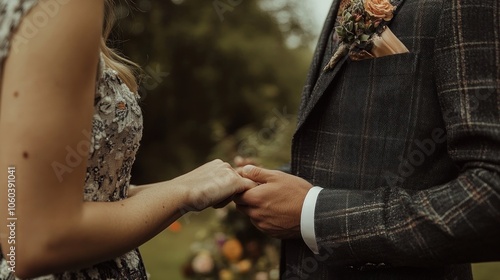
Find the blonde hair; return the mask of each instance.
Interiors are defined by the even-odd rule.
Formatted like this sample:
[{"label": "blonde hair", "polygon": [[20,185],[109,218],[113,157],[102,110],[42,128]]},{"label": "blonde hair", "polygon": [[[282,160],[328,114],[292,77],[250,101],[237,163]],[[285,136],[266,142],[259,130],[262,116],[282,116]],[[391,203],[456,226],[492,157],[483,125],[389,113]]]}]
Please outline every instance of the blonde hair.
[{"label": "blonde hair", "polygon": [[102,40],[101,41],[101,50],[103,57],[106,66],[118,72],[120,79],[129,87],[131,91],[137,93],[138,91],[138,85],[137,76],[140,71],[140,66],[132,61],[123,57],[112,48],[108,47],[107,42],[114,26],[116,18],[113,10],[114,6],[114,0],[106,0],[105,17]]}]

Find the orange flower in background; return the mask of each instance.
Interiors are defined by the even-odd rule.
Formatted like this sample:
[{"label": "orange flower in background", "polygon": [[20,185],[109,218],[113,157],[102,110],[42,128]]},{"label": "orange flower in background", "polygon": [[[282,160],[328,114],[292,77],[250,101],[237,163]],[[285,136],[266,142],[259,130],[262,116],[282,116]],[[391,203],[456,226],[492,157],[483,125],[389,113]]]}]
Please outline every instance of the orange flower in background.
[{"label": "orange flower in background", "polygon": [[174,232],[180,232],[182,229],[182,224],[180,222],[176,221],[175,222],[171,224],[168,228],[169,231]]},{"label": "orange flower in background", "polygon": [[222,252],[223,256],[227,258],[228,260],[232,262],[236,262],[241,259],[243,252],[243,248],[239,240],[233,238],[226,241],[222,247]]},{"label": "orange flower in background", "polygon": [[272,239],[258,231],[246,217],[240,214],[235,206],[226,208],[227,213],[216,216],[219,225],[211,224],[209,228],[199,229],[195,242],[190,247],[191,253],[184,264],[182,272],[186,279],[195,280],[205,279],[210,280],[274,280],[279,279],[279,251],[279,241]]},{"label": "orange flower in background", "polygon": [[364,4],[364,5],[365,10],[370,16],[382,19],[385,21],[389,21],[393,18],[393,14],[395,7],[391,4],[389,0],[366,0]]}]

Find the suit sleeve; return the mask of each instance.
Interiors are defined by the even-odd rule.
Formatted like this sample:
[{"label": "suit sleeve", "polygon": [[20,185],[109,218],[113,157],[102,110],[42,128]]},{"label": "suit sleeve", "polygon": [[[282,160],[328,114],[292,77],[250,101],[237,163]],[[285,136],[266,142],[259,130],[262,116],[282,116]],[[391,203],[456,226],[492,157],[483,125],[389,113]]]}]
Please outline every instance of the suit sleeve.
[{"label": "suit sleeve", "polygon": [[442,112],[453,112],[452,116],[445,118],[447,135],[448,153],[461,171],[457,178],[442,185],[428,186],[425,190],[409,192],[397,186],[382,186],[375,191],[325,189],[319,194],[315,214],[315,229],[320,253],[328,256],[332,265],[364,265],[368,263],[378,264],[382,263],[393,266],[431,266],[461,263],[500,260],[500,5],[498,0],[477,1],[469,0],[443,0],[442,13],[435,40],[434,63],[436,86]]}]

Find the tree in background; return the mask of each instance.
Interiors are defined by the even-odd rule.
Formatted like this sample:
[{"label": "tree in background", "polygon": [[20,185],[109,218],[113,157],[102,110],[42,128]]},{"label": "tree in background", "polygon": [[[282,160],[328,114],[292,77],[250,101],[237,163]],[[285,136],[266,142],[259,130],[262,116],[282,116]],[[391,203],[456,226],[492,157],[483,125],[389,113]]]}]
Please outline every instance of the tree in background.
[{"label": "tree in background", "polygon": [[[114,45],[143,67],[146,75],[143,80],[141,91],[145,128],[142,144],[133,172],[134,184],[168,179],[190,170],[214,157],[230,160],[237,154],[259,157],[263,155],[273,159],[275,164],[286,161],[289,154],[288,140],[281,140],[276,133],[289,137],[294,125],[290,115],[295,115],[311,54],[309,47],[311,37],[300,25],[293,8],[298,1],[282,2],[278,8],[269,5],[270,1],[229,0],[213,1],[176,0],[168,1],[137,0],[134,5],[135,9],[129,14],[129,7],[119,6],[117,11],[120,19],[115,37],[122,42]],[[275,143],[279,156],[271,156],[268,150]]]}]

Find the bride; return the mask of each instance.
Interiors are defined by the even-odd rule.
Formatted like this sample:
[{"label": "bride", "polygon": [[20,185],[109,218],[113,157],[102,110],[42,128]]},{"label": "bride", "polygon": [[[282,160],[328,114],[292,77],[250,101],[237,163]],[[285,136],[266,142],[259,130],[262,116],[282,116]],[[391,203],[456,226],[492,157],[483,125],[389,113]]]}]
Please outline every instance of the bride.
[{"label": "bride", "polygon": [[146,273],[137,247],[152,238],[188,211],[199,211],[222,202],[233,195],[254,187],[255,183],[238,175],[228,164],[216,159],[189,173],[169,181],[130,188],[130,174],[142,133],[142,116],[138,103],[137,84],[129,63],[112,52],[105,44],[113,22],[111,0],[0,0],[0,201],[0,234],[1,238],[0,279],[44,277],[42,279],[146,279]]}]

